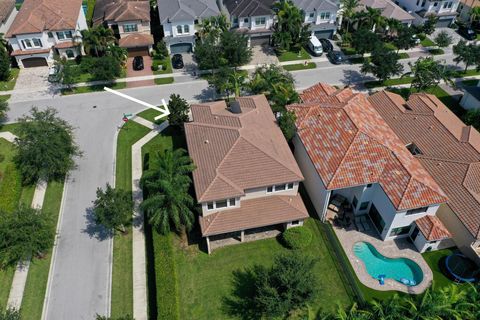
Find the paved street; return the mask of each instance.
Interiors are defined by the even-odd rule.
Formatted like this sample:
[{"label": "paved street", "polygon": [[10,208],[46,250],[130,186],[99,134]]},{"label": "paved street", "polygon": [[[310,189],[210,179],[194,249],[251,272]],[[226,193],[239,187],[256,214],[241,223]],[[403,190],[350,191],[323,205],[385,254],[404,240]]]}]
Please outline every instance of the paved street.
[{"label": "paved street", "polygon": [[[95,189],[112,181],[115,142],[117,126],[121,124],[122,113],[137,112],[145,107],[106,92],[65,96],[58,96],[44,100],[10,103],[10,122],[25,113],[34,105],[40,108],[51,106],[57,109],[62,117],[76,127],[76,140],[84,154],[83,158],[79,159],[77,169],[73,171],[67,185],[63,208],[63,219],[61,225],[50,293],[47,305],[47,320],[81,319],[92,320],[95,313],[107,314],[110,296],[110,273],[111,263],[110,259],[111,241],[107,239],[98,239],[89,234],[87,211],[95,197]],[[212,92],[206,81],[200,80],[191,81],[186,75],[183,81],[168,85],[126,89],[121,91],[146,102],[158,105],[162,98],[167,99],[171,93],[176,93],[190,101],[212,99]],[[359,71],[359,66],[346,65],[334,66],[326,62],[318,65],[324,68],[295,72],[294,76],[300,90],[320,81],[335,84],[347,84],[366,79]],[[451,56],[447,62],[451,64]]]}]

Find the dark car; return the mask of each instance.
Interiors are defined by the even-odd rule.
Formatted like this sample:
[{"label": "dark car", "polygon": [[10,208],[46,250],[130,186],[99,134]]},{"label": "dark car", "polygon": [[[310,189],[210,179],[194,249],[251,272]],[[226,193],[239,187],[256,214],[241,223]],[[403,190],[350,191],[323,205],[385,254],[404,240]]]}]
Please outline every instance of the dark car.
[{"label": "dark car", "polygon": [[184,66],[183,58],[181,54],[174,54],[172,57],[172,65],[174,69],[182,69]]},{"label": "dark car", "polygon": [[328,52],[327,55],[328,58],[330,62],[337,65],[342,63],[343,62],[343,58],[340,52],[336,52],[332,50],[333,51]]},{"label": "dark car", "polygon": [[458,30],[458,31],[462,36],[468,40],[475,40],[476,38],[476,33],[472,28],[468,27],[461,26]]},{"label": "dark car", "polygon": [[319,40],[322,45],[323,51],[327,53],[332,51],[333,50],[333,46],[329,40],[324,38],[320,39]]},{"label": "dark car", "polygon": [[137,71],[145,69],[144,68],[144,64],[143,57],[141,56],[135,56],[133,60],[133,70]]}]

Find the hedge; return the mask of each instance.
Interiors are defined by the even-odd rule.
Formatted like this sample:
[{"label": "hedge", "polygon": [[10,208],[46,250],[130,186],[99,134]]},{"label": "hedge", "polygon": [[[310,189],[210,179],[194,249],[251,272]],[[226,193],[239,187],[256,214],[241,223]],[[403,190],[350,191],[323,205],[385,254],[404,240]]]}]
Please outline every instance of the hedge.
[{"label": "hedge", "polygon": [[310,244],[312,239],[312,233],[308,228],[301,226],[295,227],[288,229],[282,234],[282,238],[284,243],[288,248],[293,249],[301,249],[306,247]]},{"label": "hedge", "polygon": [[0,184],[0,211],[13,212],[16,208],[21,195],[21,178],[18,171],[13,163],[9,163],[6,167],[2,180]]}]

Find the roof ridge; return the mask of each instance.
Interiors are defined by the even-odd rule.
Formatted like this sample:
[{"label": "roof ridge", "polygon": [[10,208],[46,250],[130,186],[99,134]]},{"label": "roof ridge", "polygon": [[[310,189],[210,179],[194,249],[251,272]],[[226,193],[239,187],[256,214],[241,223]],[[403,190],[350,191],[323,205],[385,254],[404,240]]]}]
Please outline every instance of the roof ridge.
[{"label": "roof ridge", "polygon": [[206,123],[194,121],[190,122],[187,123],[190,125],[194,125],[204,127],[208,127],[220,129],[224,129],[238,131],[242,128],[240,127],[235,127],[227,126],[223,125]]},{"label": "roof ridge", "polygon": [[[292,201],[295,196],[278,195],[273,197],[278,197],[279,199],[287,204],[291,207],[295,209],[298,212],[302,213],[302,212],[297,206],[293,205],[293,202],[295,201]],[[299,194],[296,196],[300,196]]]},{"label": "roof ridge", "polygon": [[213,224],[215,220],[216,220],[219,215],[220,211],[216,211],[218,212],[215,212],[211,214],[204,217],[205,220],[208,216],[212,216],[214,215],[213,219],[210,222],[206,228],[204,232],[204,233],[208,233],[207,232]]}]

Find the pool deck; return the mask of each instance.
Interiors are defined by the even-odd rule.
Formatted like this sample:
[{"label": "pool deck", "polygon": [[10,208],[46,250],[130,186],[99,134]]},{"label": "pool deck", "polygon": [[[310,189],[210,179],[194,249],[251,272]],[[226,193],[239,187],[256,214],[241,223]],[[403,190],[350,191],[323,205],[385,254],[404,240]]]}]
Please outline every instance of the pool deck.
[{"label": "pool deck", "polygon": [[[389,291],[394,290],[411,294],[419,294],[424,292],[431,285],[433,278],[433,274],[430,268],[420,253],[416,249],[413,244],[409,243],[406,239],[399,239],[383,241],[381,240],[371,224],[370,230],[361,232],[357,231],[354,227],[343,228],[332,226],[357,276],[361,283],[370,288],[380,291]],[[421,283],[415,286],[411,287],[406,286],[392,279],[386,279],[384,285],[380,285],[379,281],[370,276],[367,272],[364,262],[355,255],[353,249],[354,244],[361,241],[368,242],[375,246],[378,252],[389,258],[407,258],[412,260],[420,266],[423,272],[424,277]]]}]

